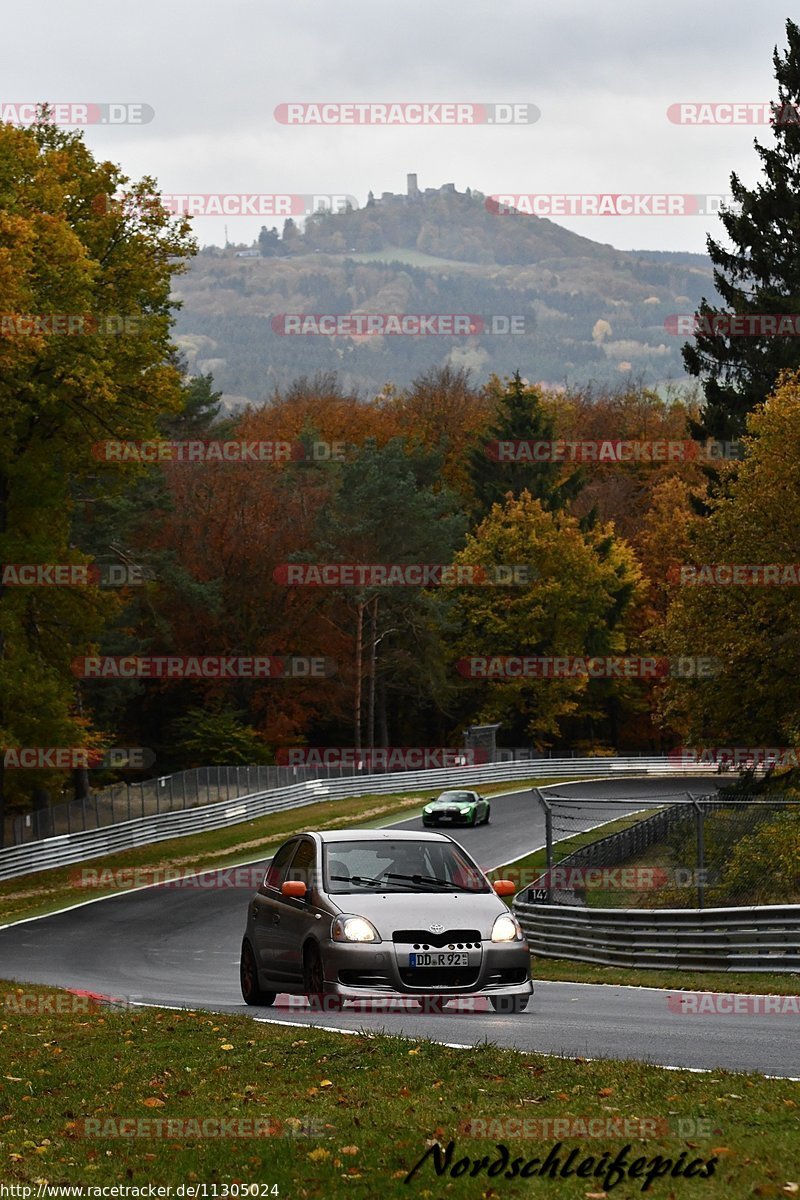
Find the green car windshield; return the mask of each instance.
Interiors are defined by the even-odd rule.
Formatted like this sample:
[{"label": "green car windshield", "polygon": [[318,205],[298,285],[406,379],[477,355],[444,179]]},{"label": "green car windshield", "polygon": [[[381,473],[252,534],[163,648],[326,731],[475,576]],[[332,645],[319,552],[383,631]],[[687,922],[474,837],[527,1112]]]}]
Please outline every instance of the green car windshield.
[{"label": "green car windshield", "polygon": [[434,803],[438,804],[443,803],[464,805],[477,803],[477,798],[472,794],[467,792],[449,791],[440,795]]}]

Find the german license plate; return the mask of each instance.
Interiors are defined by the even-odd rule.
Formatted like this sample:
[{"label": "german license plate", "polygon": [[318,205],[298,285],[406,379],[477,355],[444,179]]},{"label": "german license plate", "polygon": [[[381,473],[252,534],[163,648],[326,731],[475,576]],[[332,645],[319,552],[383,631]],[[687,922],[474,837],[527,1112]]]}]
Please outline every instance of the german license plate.
[{"label": "german license plate", "polygon": [[441,967],[468,966],[470,959],[469,952],[426,952],[424,953],[409,953],[409,967],[413,968],[420,967]]}]

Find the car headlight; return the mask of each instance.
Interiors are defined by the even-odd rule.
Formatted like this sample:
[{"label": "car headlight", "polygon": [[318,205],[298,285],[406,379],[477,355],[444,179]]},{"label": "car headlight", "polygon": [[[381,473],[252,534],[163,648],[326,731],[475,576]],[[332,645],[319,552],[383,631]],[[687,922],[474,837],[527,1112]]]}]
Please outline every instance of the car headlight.
[{"label": "car headlight", "polygon": [[509,913],[498,915],[493,926],[491,938],[492,942],[505,942],[523,939],[523,934],[520,926],[516,919]]},{"label": "car headlight", "polygon": [[380,942],[381,938],[373,924],[364,917],[355,915],[351,916],[341,915],[334,919],[332,926],[332,938],[337,941],[344,942],[371,943]]},{"label": "car headlight", "polygon": [[422,811],[425,815],[429,815],[433,812],[432,806],[425,806]]},{"label": "car headlight", "polygon": [[472,806],[471,805],[461,806],[460,811],[462,815],[468,814],[471,810]]}]

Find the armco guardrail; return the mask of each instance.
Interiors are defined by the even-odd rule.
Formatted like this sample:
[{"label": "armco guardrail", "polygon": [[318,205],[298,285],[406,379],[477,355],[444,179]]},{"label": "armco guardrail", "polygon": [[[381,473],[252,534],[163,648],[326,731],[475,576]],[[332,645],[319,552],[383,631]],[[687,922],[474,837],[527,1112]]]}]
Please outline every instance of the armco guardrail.
[{"label": "armco guardrail", "polygon": [[796,972],[800,969],[800,905],[771,905],[699,910],[579,909],[574,907],[529,904],[517,899],[512,907],[523,928],[532,952],[543,957],[567,958],[594,964],[639,968]]},{"label": "armco guardrail", "polygon": [[[192,768],[172,775],[161,775],[145,780],[116,783],[76,800],[51,804],[14,816],[7,821],[9,838],[5,845],[21,845],[62,835],[89,831],[131,820],[214,803],[230,803],[235,799],[315,780],[325,781],[382,774],[402,774],[409,770],[434,770],[437,764],[429,763],[425,766],[377,768],[371,769],[365,765],[221,766]],[[477,760],[485,763],[549,762],[544,756],[504,749],[491,752],[491,759]],[[455,760],[438,766],[475,765],[466,758],[461,764]],[[459,753],[458,749],[451,749],[451,757]]]},{"label": "armco guardrail", "polygon": [[[690,771],[667,758],[604,758],[520,761],[426,771],[348,777],[332,780],[321,779],[235,798],[231,803],[222,802],[138,818],[86,832],[67,834],[0,851],[0,879],[12,878],[34,871],[74,864],[103,855],[252,820],[265,814],[308,805],[321,801],[363,795],[436,790],[449,786],[479,787],[483,783],[502,782],[534,778],[567,778],[618,777],[622,775],[697,775],[697,768]],[[715,774],[713,767],[705,773]]]}]

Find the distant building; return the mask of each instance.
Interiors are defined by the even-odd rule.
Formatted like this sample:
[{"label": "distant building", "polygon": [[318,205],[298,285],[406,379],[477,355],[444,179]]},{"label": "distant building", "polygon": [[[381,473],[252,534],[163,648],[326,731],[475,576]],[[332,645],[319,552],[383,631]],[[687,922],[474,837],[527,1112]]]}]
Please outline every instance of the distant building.
[{"label": "distant building", "polygon": [[424,192],[419,189],[418,182],[418,177],[416,173],[407,173],[407,190],[405,194],[397,194],[387,191],[382,192],[380,198],[376,199],[370,190],[366,207],[377,206],[392,203],[399,203],[418,202],[424,198],[433,197],[446,194],[457,195],[455,184],[451,182],[444,184],[437,188],[431,187],[425,188]]},{"label": "distant building", "polygon": [[255,258],[261,256],[259,249],[249,249],[242,251],[237,251],[235,255],[236,257],[245,258]]}]

